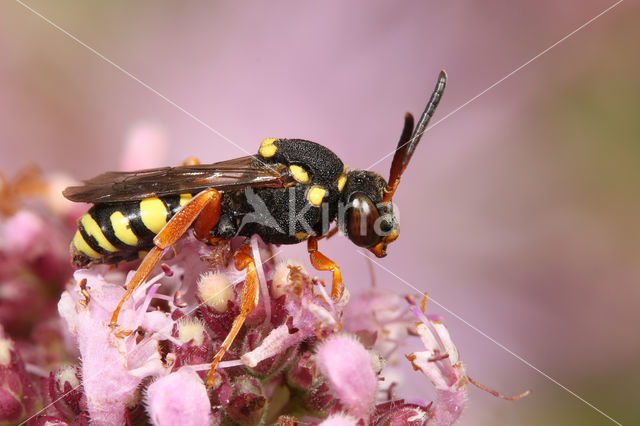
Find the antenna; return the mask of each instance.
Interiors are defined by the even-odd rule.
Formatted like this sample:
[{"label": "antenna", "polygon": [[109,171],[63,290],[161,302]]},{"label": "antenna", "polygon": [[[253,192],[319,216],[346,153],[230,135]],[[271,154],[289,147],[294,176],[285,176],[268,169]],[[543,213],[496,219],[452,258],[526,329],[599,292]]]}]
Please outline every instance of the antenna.
[{"label": "antenna", "polygon": [[413,117],[409,112],[405,116],[405,121],[399,142],[395,152],[390,171],[389,181],[385,190],[385,194],[382,201],[385,203],[390,201],[400,181],[401,176],[409,163],[412,156],[423,134],[441,99],[446,86],[447,78],[447,73],[443,69],[439,74],[436,86],[415,129],[413,129]]}]

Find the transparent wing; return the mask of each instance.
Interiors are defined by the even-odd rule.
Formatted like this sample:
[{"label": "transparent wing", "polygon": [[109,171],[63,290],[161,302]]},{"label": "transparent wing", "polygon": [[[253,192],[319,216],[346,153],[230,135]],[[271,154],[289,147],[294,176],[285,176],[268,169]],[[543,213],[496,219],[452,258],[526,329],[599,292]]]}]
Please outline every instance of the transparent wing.
[{"label": "transparent wing", "polygon": [[196,193],[208,188],[212,188],[222,191],[242,189],[248,186],[255,187],[284,187],[287,175],[286,167],[277,165],[265,165],[252,156],[248,156],[212,164],[157,168],[131,172],[107,172],[85,181],[82,186],[67,187],[62,194],[68,199],[75,202],[102,203],[119,202],[144,199],[148,197],[170,195],[182,193]]}]

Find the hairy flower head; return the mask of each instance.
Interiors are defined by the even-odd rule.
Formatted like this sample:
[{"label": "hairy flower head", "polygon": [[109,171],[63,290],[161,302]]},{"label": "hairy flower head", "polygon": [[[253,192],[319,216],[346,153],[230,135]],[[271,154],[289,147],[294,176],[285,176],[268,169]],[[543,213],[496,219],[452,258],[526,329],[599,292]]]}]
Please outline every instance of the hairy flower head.
[{"label": "hairy flower head", "polygon": [[353,337],[346,335],[339,335],[328,338],[322,345],[318,351],[317,362],[321,372],[327,377],[331,387],[345,407],[349,414],[358,419],[368,419],[374,407],[377,384],[377,379],[374,371],[369,352]]},{"label": "hairy flower head", "polygon": [[149,416],[155,426],[180,424],[189,425],[202,425],[209,424],[211,420],[211,406],[205,386],[198,374],[188,367],[184,367],[175,372],[160,378],[151,384],[146,391],[146,405]]}]

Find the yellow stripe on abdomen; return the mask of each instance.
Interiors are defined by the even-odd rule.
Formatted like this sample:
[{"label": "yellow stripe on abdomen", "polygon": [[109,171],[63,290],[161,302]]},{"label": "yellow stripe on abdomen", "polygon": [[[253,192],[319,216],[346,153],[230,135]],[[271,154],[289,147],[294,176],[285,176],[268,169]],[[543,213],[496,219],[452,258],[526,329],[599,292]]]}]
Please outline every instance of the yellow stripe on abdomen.
[{"label": "yellow stripe on abdomen", "polygon": [[119,250],[115,247],[108,241],[100,227],[93,217],[89,213],[85,213],[80,219],[80,224],[83,228],[86,234],[94,238],[99,246],[103,249],[109,252],[115,252]]},{"label": "yellow stripe on abdomen", "polygon": [[80,232],[81,231],[76,231],[76,232],[72,241],[72,245],[75,250],[89,257],[94,258],[102,258],[101,254],[92,249],[84,239]]},{"label": "yellow stripe on abdomen", "polygon": [[156,234],[166,225],[168,213],[167,209],[163,201],[156,197],[144,199],[140,203],[140,218],[147,229]]},{"label": "yellow stripe on abdomen", "polygon": [[130,246],[137,246],[138,242],[138,238],[132,230],[130,223],[128,218],[124,216],[122,212],[116,211],[111,214],[110,219],[113,230],[116,238],[123,243]]}]

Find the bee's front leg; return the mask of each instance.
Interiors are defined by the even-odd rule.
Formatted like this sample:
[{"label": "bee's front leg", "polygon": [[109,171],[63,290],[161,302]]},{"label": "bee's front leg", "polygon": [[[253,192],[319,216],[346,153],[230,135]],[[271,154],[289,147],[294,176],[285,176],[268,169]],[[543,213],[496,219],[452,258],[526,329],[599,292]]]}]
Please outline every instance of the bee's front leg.
[{"label": "bee's front leg", "polygon": [[338,265],[334,262],[318,251],[318,238],[312,235],[308,240],[308,252],[310,256],[310,260],[314,268],[318,270],[330,270],[333,274],[331,298],[335,301],[339,301],[342,297],[344,290],[341,273]]}]

